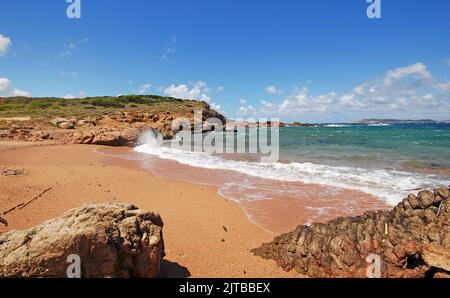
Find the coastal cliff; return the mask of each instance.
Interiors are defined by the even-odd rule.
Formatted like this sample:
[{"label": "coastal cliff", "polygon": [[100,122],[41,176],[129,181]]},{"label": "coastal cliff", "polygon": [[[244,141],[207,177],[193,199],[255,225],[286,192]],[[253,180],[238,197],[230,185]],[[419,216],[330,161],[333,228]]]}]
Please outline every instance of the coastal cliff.
[{"label": "coastal cliff", "polygon": [[170,139],[177,133],[173,129],[172,124],[174,120],[181,118],[185,119],[193,125],[195,111],[201,111],[203,119],[218,118],[225,124],[226,119],[223,115],[214,110],[205,102],[154,96],[140,96],[130,95],[117,97],[100,97],[80,99],[40,98],[0,98],[0,139],[7,140],[34,141],[51,140],[71,144],[88,144],[114,146],[135,146],[139,135],[144,131],[151,129],[158,132],[166,139]]}]

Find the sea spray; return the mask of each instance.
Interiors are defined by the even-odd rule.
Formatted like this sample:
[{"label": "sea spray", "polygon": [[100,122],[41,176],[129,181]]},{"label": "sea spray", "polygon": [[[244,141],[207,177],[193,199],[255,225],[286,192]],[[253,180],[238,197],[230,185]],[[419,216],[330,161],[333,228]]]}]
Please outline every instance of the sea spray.
[{"label": "sea spray", "polygon": [[139,145],[145,145],[149,146],[158,147],[162,146],[163,142],[163,138],[161,134],[151,129],[152,130],[147,130],[139,136],[137,143]]}]

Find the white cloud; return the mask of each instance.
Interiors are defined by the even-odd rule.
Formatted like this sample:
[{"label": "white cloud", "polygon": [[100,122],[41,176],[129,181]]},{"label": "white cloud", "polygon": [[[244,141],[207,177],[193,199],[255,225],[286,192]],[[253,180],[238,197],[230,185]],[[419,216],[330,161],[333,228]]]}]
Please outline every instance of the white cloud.
[{"label": "white cloud", "polygon": [[[326,117],[337,113],[341,115],[370,115],[374,117],[381,117],[389,115],[389,117],[419,115],[439,115],[443,118],[449,117],[445,115],[450,109],[450,81],[443,81],[435,79],[425,64],[419,62],[408,66],[389,70],[383,76],[368,80],[346,92],[341,94],[334,92],[317,95],[310,94],[308,86],[294,87],[289,94],[283,98],[281,102],[272,102],[261,100],[261,105],[257,111],[259,116],[270,117],[313,117],[326,121]],[[249,112],[253,113],[257,110],[241,107],[238,114]]]},{"label": "white cloud", "polygon": [[265,92],[271,94],[278,94],[282,93],[282,90],[277,88],[278,87],[273,86],[269,86],[265,88]]},{"label": "white cloud", "polygon": [[211,99],[209,95],[211,92],[211,88],[203,81],[199,81],[195,83],[190,87],[185,84],[175,85],[173,84],[168,87],[164,89],[164,93],[172,97],[184,99],[200,100],[210,102]]},{"label": "white cloud", "polygon": [[30,97],[31,93],[28,92],[20,89],[14,88],[11,82],[8,78],[0,78],[0,96],[4,96],[8,97],[13,96],[11,97],[17,96],[26,97]]},{"label": "white cloud", "polygon": [[11,85],[11,81],[9,79],[5,78],[0,78],[0,92],[3,92],[9,89]]},{"label": "white cloud", "polygon": [[1,33],[0,35],[0,56],[4,56],[7,52],[12,43],[10,38],[2,35]]},{"label": "white cloud", "polygon": [[10,96],[16,97],[14,96],[21,97],[30,97],[31,95],[32,94],[28,92],[23,90],[18,89],[14,89],[10,92]]},{"label": "white cloud", "polygon": [[[58,56],[63,57],[70,56],[79,46],[85,44],[89,42],[89,40],[88,38],[84,38],[84,39],[77,41],[70,41],[65,47],[67,48],[58,54],[60,55]],[[70,38],[65,38],[68,39]]]},{"label": "white cloud", "polygon": [[273,104],[264,100],[261,100],[261,104],[265,107],[268,108],[272,108],[273,106]]},{"label": "white cloud", "polygon": [[343,108],[355,109],[364,108],[368,105],[367,104],[356,99],[356,95],[351,93],[347,94],[345,94],[340,97],[340,103]]},{"label": "white cloud", "polygon": [[237,114],[241,116],[256,116],[258,114],[256,110],[252,105],[247,105],[249,106],[241,106]]},{"label": "white cloud", "polygon": [[212,103],[211,104],[211,108],[217,111],[221,111],[221,106],[220,104]]},{"label": "white cloud", "polygon": [[243,105],[247,104],[247,100],[243,99],[240,99],[239,101],[241,105]]},{"label": "white cloud", "polygon": [[434,84],[434,88],[435,88],[442,91],[447,92],[449,92],[450,90],[450,81],[445,81],[447,82],[443,81],[445,82],[437,82]]},{"label": "white cloud", "polygon": [[141,94],[147,94],[150,89],[152,85],[150,83],[146,83],[148,84],[145,84],[141,86],[140,87],[138,91]]},{"label": "white cloud", "polygon": [[266,101],[261,101],[262,106],[261,111],[264,116],[274,116],[273,114],[280,116],[280,115],[293,116],[300,114],[311,113],[322,113],[329,112],[330,108],[333,107],[337,99],[337,95],[334,91],[327,94],[316,96],[310,95],[308,86],[304,86],[299,88],[296,87],[292,89],[289,95],[285,98],[281,104],[276,104]]},{"label": "white cloud", "polygon": [[390,86],[392,83],[401,79],[408,76],[414,76],[419,78],[423,80],[428,80],[432,78],[431,74],[430,73],[425,65],[421,63],[417,63],[412,65],[392,70],[389,70],[385,76],[385,77],[384,81],[385,85]]},{"label": "white cloud", "polygon": [[219,93],[224,91],[225,88],[223,86],[219,86],[218,88],[217,86],[216,92],[220,92]]},{"label": "white cloud", "polygon": [[83,98],[85,98],[87,96],[86,92],[85,92],[81,90],[80,92],[79,90],[78,96],[75,96],[71,94],[68,94],[62,97],[62,98],[67,99]]}]

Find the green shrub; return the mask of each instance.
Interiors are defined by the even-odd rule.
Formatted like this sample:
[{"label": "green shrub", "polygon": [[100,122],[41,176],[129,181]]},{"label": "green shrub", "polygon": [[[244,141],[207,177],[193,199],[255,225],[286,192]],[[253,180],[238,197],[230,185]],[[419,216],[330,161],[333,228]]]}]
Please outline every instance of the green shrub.
[{"label": "green shrub", "polygon": [[113,98],[95,98],[91,100],[91,105],[96,106],[106,107],[119,108],[125,108],[125,105]]},{"label": "green shrub", "polygon": [[8,111],[21,109],[25,106],[21,104],[6,103],[8,104],[0,104],[0,111]]},{"label": "green shrub", "polygon": [[46,109],[52,106],[52,104],[53,103],[49,102],[34,101],[30,103],[29,102],[28,107],[31,109]]}]

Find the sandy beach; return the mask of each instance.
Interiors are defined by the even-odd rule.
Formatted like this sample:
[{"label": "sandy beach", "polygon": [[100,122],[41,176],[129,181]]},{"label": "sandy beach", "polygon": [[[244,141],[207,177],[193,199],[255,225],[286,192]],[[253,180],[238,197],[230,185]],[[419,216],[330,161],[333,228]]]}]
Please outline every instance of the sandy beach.
[{"label": "sandy beach", "polygon": [[186,183],[153,176],[140,168],[136,162],[105,157],[95,151],[102,148],[98,146],[70,145],[61,145],[43,142],[39,143],[4,142],[0,144],[0,169],[17,170],[18,175],[0,175],[0,213],[11,210],[4,218],[8,223],[7,227],[0,225],[0,234],[15,229],[26,229],[61,215],[67,210],[78,207],[86,203],[115,202],[133,204],[142,209],[160,213],[164,221],[164,237],[167,255],[162,267],[161,277],[300,277],[292,273],[288,273],[277,267],[274,261],[267,261],[253,255],[250,250],[272,240],[274,235],[250,222],[239,205],[218,195],[214,187]]}]

